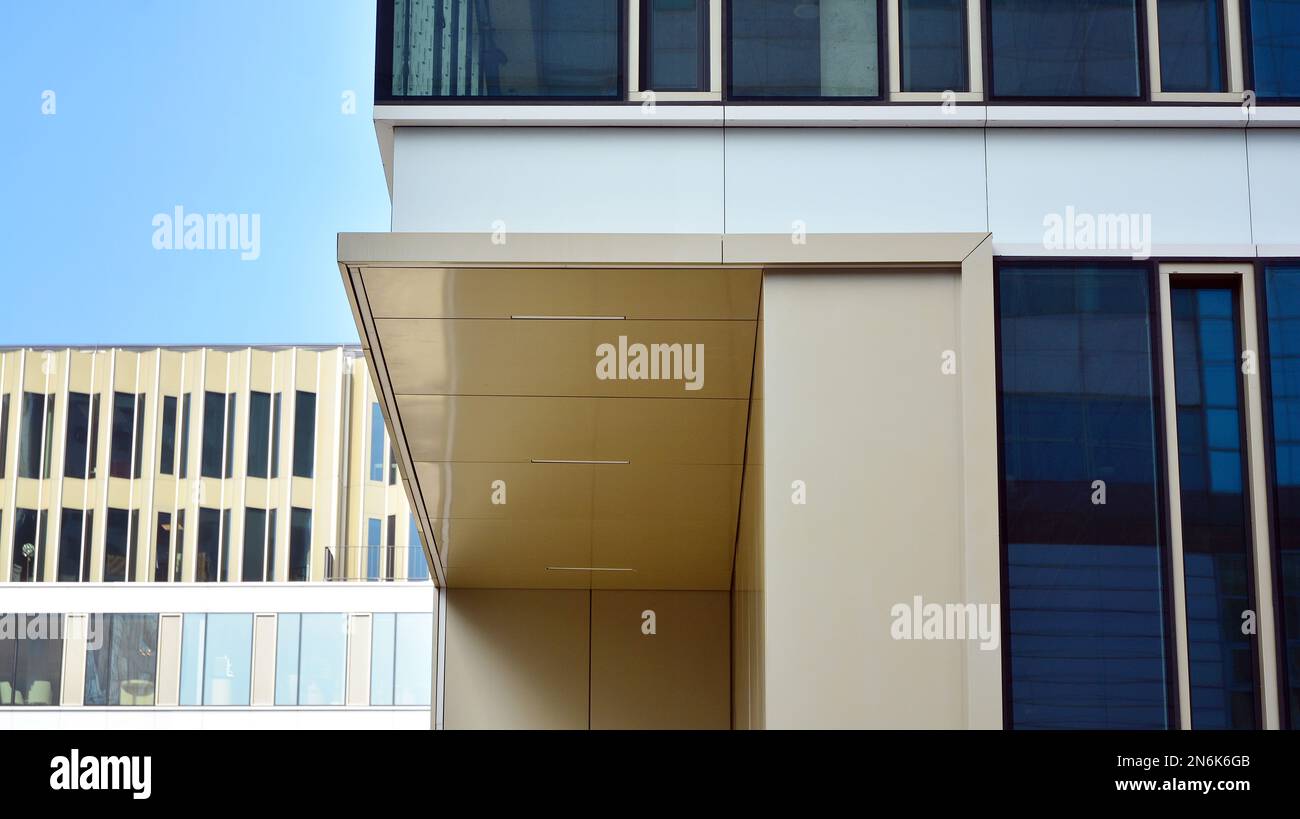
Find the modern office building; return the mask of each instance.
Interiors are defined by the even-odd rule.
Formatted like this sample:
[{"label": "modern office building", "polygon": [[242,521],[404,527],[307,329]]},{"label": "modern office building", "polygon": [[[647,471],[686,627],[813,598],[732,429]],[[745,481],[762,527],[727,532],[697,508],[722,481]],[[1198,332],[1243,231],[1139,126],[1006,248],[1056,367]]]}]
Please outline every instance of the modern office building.
[{"label": "modern office building", "polygon": [[0,615],[0,726],[337,726],[428,727],[431,723],[436,592],[364,358],[356,346],[286,347],[22,348],[0,350]]},{"label": "modern office building", "polygon": [[693,727],[1278,728],[1300,721],[1300,67],[1300,3],[1274,0],[378,0],[374,121],[392,202],[392,232],[339,235],[338,262],[442,596],[438,708],[445,727]]}]

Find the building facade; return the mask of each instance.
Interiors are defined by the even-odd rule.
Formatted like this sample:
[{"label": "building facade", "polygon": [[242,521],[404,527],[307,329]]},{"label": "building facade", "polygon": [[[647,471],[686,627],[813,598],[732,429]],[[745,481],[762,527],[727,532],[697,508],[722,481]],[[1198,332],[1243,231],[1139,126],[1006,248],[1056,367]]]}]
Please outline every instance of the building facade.
[{"label": "building facade", "polygon": [[[0,350],[0,599],[0,719],[12,724],[192,725],[242,719],[229,709],[283,724],[430,724],[433,630],[436,593],[364,358],[357,347],[283,347],[20,348]],[[203,715],[216,705],[226,708],[222,716]],[[264,706],[283,713],[256,716]]]},{"label": "building facade", "polygon": [[570,0],[542,3],[379,0],[374,121],[393,206],[391,233],[339,235],[338,261],[444,599],[440,711],[447,727],[738,727],[1279,728],[1300,720],[1296,349],[1300,310],[1300,7],[1291,0],[819,0]]}]

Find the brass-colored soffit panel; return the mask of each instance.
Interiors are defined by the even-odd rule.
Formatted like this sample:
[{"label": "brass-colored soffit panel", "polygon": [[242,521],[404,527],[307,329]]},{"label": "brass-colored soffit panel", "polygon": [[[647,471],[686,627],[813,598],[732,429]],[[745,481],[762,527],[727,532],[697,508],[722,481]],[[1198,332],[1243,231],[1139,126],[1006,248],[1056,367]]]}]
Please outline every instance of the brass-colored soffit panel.
[{"label": "brass-colored soffit panel", "polygon": [[[725,398],[748,400],[753,363],[755,321],[598,320],[376,319],[375,324],[393,387],[396,394],[650,397],[696,399]],[[630,361],[633,345],[678,345],[695,360],[703,344],[704,375],[687,378],[684,365],[681,378],[600,378],[597,353],[605,343],[613,346],[617,358]]]},{"label": "brass-colored soffit panel", "polygon": [[744,435],[748,401],[739,398],[692,401],[651,398],[616,398],[399,394],[397,400],[412,457],[416,462],[528,462],[534,459],[569,459],[603,461],[629,460],[633,463],[743,464]]},{"label": "brass-colored soffit panel", "polygon": [[[743,470],[761,279],[758,269],[424,267],[371,265],[352,269],[349,281],[366,310],[365,331],[400,442],[412,489],[447,583],[453,587],[508,588],[729,589]],[[653,377],[630,378],[638,344],[657,351]]]},{"label": "brass-colored soffit panel", "polygon": [[507,319],[516,316],[619,316],[631,319],[727,319],[754,320],[759,298],[759,270],[743,268],[561,268],[539,269],[503,268],[405,268],[365,267],[363,271],[367,296],[374,318],[474,318]]}]

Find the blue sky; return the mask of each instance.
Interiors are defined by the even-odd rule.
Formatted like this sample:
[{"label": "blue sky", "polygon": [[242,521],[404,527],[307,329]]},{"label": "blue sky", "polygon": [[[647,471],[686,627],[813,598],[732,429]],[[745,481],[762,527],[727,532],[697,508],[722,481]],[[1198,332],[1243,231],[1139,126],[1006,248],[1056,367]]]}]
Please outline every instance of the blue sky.
[{"label": "blue sky", "polygon": [[[357,340],[335,261],[336,232],[389,229],[390,209],[371,119],[374,25],[374,0],[74,0],[56,3],[5,2],[0,15],[0,220],[6,268],[0,276],[0,344],[315,343]],[[244,262],[235,250],[155,250],[153,219],[180,206],[188,213],[243,213],[260,217],[260,258]],[[356,114],[343,114],[343,94],[355,91]],[[54,91],[54,115],[43,114],[43,93]]]}]

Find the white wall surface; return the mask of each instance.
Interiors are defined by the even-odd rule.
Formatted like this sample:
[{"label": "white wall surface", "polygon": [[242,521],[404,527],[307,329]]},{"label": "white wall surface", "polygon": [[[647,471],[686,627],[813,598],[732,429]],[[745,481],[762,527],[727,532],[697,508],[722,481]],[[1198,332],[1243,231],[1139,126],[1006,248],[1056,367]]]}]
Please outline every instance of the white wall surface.
[{"label": "white wall surface", "polygon": [[983,131],[975,128],[928,129],[806,128],[732,128],[726,132],[726,228],[729,233],[790,233],[794,219],[804,221],[807,233],[981,232],[986,230]]},{"label": "white wall surface", "polygon": [[1093,129],[988,129],[988,215],[996,252],[1006,245],[1042,243],[1046,213],[1064,214],[1069,205],[1082,214],[1150,214],[1154,245],[1251,245],[1251,234],[1244,131],[1239,129]]},{"label": "white wall surface", "polygon": [[402,128],[396,129],[394,151],[393,231],[489,232],[499,219],[510,232],[579,232],[720,233],[723,225],[722,136],[719,129],[663,128]]},{"label": "white wall surface", "polygon": [[1300,131],[1253,129],[1248,134],[1251,202],[1255,241],[1260,244],[1300,244]]},{"label": "white wall surface", "polygon": [[809,233],[992,231],[996,254],[1073,255],[1042,248],[1045,214],[1065,212],[1150,214],[1155,254],[1253,255],[1253,244],[1300,245],[1300,130],[1223,128],[785,127],[404,127],[395,129],[394,231],[488,232],[498,220],[511,232],[719,233],[786,232],[800,219]]}]

